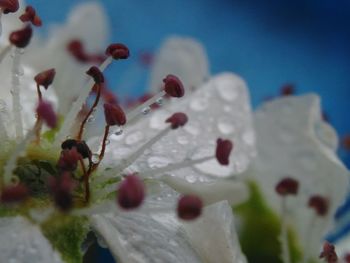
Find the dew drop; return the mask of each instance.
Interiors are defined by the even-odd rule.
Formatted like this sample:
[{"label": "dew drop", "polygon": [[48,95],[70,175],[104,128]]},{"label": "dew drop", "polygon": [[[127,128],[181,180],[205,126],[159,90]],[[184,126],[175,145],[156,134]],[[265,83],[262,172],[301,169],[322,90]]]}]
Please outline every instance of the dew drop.
[{"label": "dew drop", "polygon": [[246,131],[243,135],[243,141],[248,145],[254,145],[255,143],[255,136],[253,132],[254,131]]},{"label": "dew drop", "polygon": [[177,138],[177,142],[182,145],[185,145],[189,143],[189,141],[187,137],[188,136],[178,136]]},{"label": "dew drop", "polygon": [[195,97],[191,100],[190,104],[190,108],[195,111],[201,111],[205,110],[208,106],[209,105],[209,101],[208,98],[204,97]]},{"label": "dew drop", "polygon": [[149,167],[152,168],[160,168],[166,166],[170,163],[170,160],[168,158],[160,156],[153,156],[149,158],[148,158],[147,162]]},{"label": "dew drop", "polygon": [[156,100],[156,104],[159,106],[162,106],[163,104],[163,98],[161,97]]},{"label": "dew drop", "polygon": [[233,133],[235,131],[235,127],[234,126],[230,120],[226,118],[223,118],[218,121],[218,128],[221,133],[226,135],[229,134]]},{"label": "dew drop", "polygon": [[92,153],[91,161],[96,164],[99,162],[99,154],[95,153],[93,155]]},{"label": "dew drop", "polygon": [[236,88],[233,86],[231,81],[226,81],[222,80],[224,81],[219,83],[216,87],[219,94],[222,99],[226,101],[234,101],[238,96],[238,94]]},{"label": "dew drop", "polygon": [[123,134],[123,129],[120,127],[116,127],[118,128],[114,131],[114,135],[120,136],[119,135]]},{"label": "dew drop", "polygon": [[92,115],[90,116],[89,117],[87,120],[88,123],[90,123],[94,121],[95,119],[96,118]]},{"label": "dew drop", "polygon": [[151,108],[150,107],[146,107],[142,109],[142,114],[145,115],[146,115],[150,112]]},{"label": "dew drop", "polygon": [[190,183],[195,183],[197,180],[196,176],[192,175],[189,175],[185,176],[185,179]]}]

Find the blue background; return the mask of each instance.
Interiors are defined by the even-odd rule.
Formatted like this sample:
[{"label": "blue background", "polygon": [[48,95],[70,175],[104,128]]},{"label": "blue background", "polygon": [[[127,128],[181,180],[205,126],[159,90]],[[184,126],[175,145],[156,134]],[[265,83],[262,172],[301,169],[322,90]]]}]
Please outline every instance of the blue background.
[{"label": "blue background", "polygon": [[[200,40],[206,48],[209,56],[212,74],[226,70],[237,72],[247,81],[250,88],[253,105],[258,105],[265,97],[278,94],[280,86],[286,83],[295,83],[299,94],[313,90],[322,96],[325,111],[341,137],[350,132],[350,125],[348,114],[348,103],[350,95],[350,0],[295,0],[291,1],[271,0],[264,1],[242,0],[149,0],[145,1],[119,0],[100,1],[105,7],[113,29],[112,40],[126,43],[134,55],[144,50],[154,51],[165,37],[171,34],[177,34],[191,36]],[[26,0],[30,4],[34,5],[45,23],[63,21],[72,6],[87,1],[79,0]],[[144,75],[129,88],[132,94],[140,94],[146,86],[143,82],[146,72],[140,72]],[[347,164],[350,164],[349,154],[342,150],[340,154]],[[126,68],[131,67],[128,63],[134,63],[138,59],[134,57],[125,64]],[[120,84],[115,77],[111,80],[114,87]],[[344,209],[337,213],[339,217],[344,214]]]}]

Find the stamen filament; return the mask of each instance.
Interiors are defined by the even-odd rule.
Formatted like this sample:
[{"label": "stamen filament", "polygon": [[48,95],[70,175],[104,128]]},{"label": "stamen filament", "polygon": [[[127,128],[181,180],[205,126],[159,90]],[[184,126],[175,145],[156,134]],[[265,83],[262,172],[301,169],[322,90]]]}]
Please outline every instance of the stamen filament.
[{"label": "stamen filament", "polygon": [[[94,84],[94,80],[91,76],[90,79],[87,83],[82,89],[78,98],[73,104],[71,109],[68,113],[63,123],[61,128],[56,137],[54,143],[57,147],[58,146],[64,138],[70,134],[70,130],[73,124],[75,119],[81,108],[84,104],[89,95]],[[102,72],[106,69],[113,59],[110,55],[99,67],[99,70]]]},{"label": "stamen filament", "polygon": [[312,216],[310,219],[308,227],[306,233],[305,231],[305,236],[304,240],[306,240],[305,245],[303,258],[302,263],[307,263],[309,259],[310,255],[310,248],[309,250],[310,238],[312,237],[314,226],[315,228],[316,215],[314,212]]},{"label": "stamen filament", "polygon": [[89,111],[85,117],[81,124],[77,138],[77,139],[79,142],[82,138],[83,133],[84,129],[84,127],[87,121],[91,115],[94,111],[97,106],[98,105],[101,94],[101,86],[100,84],[96,84],[97,90],[97,92],[95,100]]},{"label": "stamen filament", "polygon": [[103,137],[101,150],[99,155],[99,159],[97,163],[93,164],[92,167],[91,172],[92,172],[97,169],[98,166],[102,160],[104,156],[106,148],[109,132],[110,127],[111,126],[107,125],[105,127],[104,137]]},{"label": "stamen filament", "polygon": [[144,109],[151,106],[152,104],[156,103],[159,98],[160,98],[167,94],[166,93],[163,89],[162,91],[155,95],[151,98],[126,114],[126,118],[128,121],[129,124],[133,119],[139,115],[143,114],[142,111]]},{"label": "stamen filament", "polygon": [[285,263],[291,263],[290,255],[288,238],[287,227],[286,217],[287,217],[286,198],[287,197],[282,197],[281,204],[281,210],[282,214],[281,223],[281,234],[280,238],[282,253],[282,261]]},{"label": "stamen filament", "polygon": [[42,99],[42,94],[40,88],[40,87],[37,83],[37,88],[38,100],[41,101]]},{"label": "stamen filament", "polygon": [[21,52],[19,48],[14,48],[13,64],[12,69],[12,86],[11,91],[12,97],[13,113],[15,125],[16,138],[20,141],[23,137],[23,129],[22,116],[21,111],[22,111],[20,99],[20,69],[21,71],[20,64]]}]

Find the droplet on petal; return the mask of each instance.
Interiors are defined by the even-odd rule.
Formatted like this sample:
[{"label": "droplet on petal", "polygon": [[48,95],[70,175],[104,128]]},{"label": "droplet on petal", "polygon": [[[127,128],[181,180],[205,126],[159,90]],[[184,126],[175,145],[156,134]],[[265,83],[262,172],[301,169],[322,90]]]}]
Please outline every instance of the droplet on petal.
[{"label": "droplet on petal", "polygon": [[185,195],[180,198],[178,202],[177,211],[178,217],[184,220],[193,220],[197,218],[201,215],[202,211],[203,204],[202,200],[198,197],[193,195]]},{"label": "droplet on petal", "polygon": [[169,74],[163,79],[164,87],[164,91],[170,96],[180,98],[178,97],[183,97],[185,92],[183,85],[180,79],[177,77],[173,75]]},{"label": "droplet on petal", "polygon": [[18,18],[23,22],[31,22],[33,25],[38,27],[42,25],[42,22],[40,18],[36,13],[36,10],[31,6],[27,6],[24,13]]},{"label": "droplet on petal", "polygon": [[106,123],[111,126],[116,125],[121,126],[125,124],[126,122],[126,116],[124,112],[118,105],[114,104],[107,103],[105,104],[104,105],[104,111]]},{"label": "droplet on petal", "polygon": [[288,177],[283,179],[276,185],[275,190],[278,194],[282,196],[291,195],[295,195],[298,193],[299,183],[298,181],[292,178],[291,178]]},{"label": "droplet on petal", "polygon": [[54,79],[56,72],[54,68],[47,70],[40,73],[35,76],[34,79],[37,84],[37,85],[42,86],[46,89],[51,85]]},{"label": "droplet on petal", "polygon": [[338,257],[335,251],[335,246],[330,243],[326,241],[324,244],[323,249],[319,257],[324,259],[327,263],[334,263],[338,262]]},{"label": "droplet on petal", "polygon": [[229,140],[224,140],[219,138],[218,140],[217,138],[216,156],[216,158],[221,165],[228,165],[229,163],[229,159],[231,152],[233,148],[233,143]]},{"label": "droplet on petal", "polygon": [[327,199],[319,195],[315,195],[309,198],[308,205],[309,207],[314,209],[316,213],[320,216],[323,216],[327,214],[329,207],[329,203]]},{"label": "droplet on petal", "polygon": [[90,67],[88,71],[85,73],[90,76],[94,79],[94,80],[96,84],[99,84],[104,82],[104,76],[102,72],[100,71],[98,67],[94,66],[93,66],[91,67]]},{"label": "droplet on petal", "polygon": [[19,185],[11,186],[7,187],[2,190],[0,197],[1,202],[6,203],[15,203],[23,201],[29,196],[29,191],[27,187],[22,184],[17,184]]},{"label": "droplet on petal", "polygon": [[175,113],[170,117],[166,120],[166,123],[170,123],[172,129],[176,129],[183,126],[187,123],[188,119],[187,115],[185,113],[179,112],[177,113]]},{"label": "droplet on petal", "polygon": [[55,113],[51,104],[42,100],[41,102],[40,100],[36,110],[38,117],[42,119],[50,128],[55,128],[57,124],[57,117]]},{"label": "droplet on petal", "polygon": [[1,0],[0,3],[0,7],[4,14],[12,13],[16,12],[19,8],[19,4],[18,0]]},{"label": "droplet on petal", "polygon": [[115,43],[117,44],[112,44],[108,46],[105,52],[106,55],[111,56],[115,59],[127,59],[129,56],[129,50],[127,46],[123,44],[119,43]]},{"label": "droplet on petal", "polygon": [[9,39],[10,43],[19,48],[25,48],[29,43],[31,39],[32,35],[32,29],[30,25],[28,25],[22,29],[15,31],[11,33]]},{"label": "droplet on petal", "polygon": [[139,207],[142,203],[144,199],[145,193],[144,183],[142,181],[139,177],[133,174],[128,176],[121,183],[118,190],[118,195],[117,200],[120,207],[124,209],[133,209]]}]

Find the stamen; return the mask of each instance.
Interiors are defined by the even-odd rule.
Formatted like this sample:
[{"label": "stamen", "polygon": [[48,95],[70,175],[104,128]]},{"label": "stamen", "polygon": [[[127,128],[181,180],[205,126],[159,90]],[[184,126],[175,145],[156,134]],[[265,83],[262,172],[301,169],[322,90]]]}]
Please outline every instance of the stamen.
[{"label": "stamen", "polygon": [[27,6],[24,13],[18,18],[23,22],[30,22],[35,26],[40,27],[42,24],[42,22],[40,18],[36,13],[36,10],[31,6]]},{"label": "stamen", "polygon": [[275,190],[280,196],[295,195],[298,193],[299,186],[299,182],[292,178],[288,177],[283,179],[276,185]]},{"label": "stamen", "polygon": [[40,100],[36,110],[38,117],[38,119],[42,119],[50,128],[55,128],[57,125],[57,117],[55,113],[51,104],[42,100]]},{"label": "stamen", "polygon": [[[129,123],[130,122],[136,117],[142,114],[148,113],[150,109],[150,106],[158,102],[161,97],[162,99],[165,95],[169,95],[169,96],[178,98],[183,96],[184,94],[184,90],[182,82],[176,76],[172,75],[168,75],[163,80],[164,85],[163,90],[149,99],[145,102],[138,106],[133,110],[127,113],[127,117]],[[147,109],[146,113],[145,109]]]},{"label": "stamen", "polygon": [[201,215],[202,211],[203,204],[202,200],[198,197],[193,195],[185,195],[181,197],[179,201],[178,200],[177,213],[178,217],[184,220],[188,221],[193,220],[197,218]]},{"label": "stamen", "polygon": [[19,8],[19,4],[18,0],[4,0],[0,1],[0,7],[1,11],[5,14],[12,13],[16,12]]},{"label": "stamen", "polygon": [[73,199],[72,192],[76,185],[72,179],[70,173],[66,172],[59,177],[60,178],[50,177],[49,180],[49,184],[54,200],[55,204],[61,211],[66,212],[67,212],[72,208],[73,204]]},{"label": "stamen", "polygon": [[316,214],[319,216],[324,216],[328,213],[329,207],[329,203],[327,199],[326,198],[319,195],[315,195],[311,197],[310,198],[308,204],[309,207],[315,210]]},{"label": "stamen", "polygon": [[294,95],[295,93],[295,85],[293,84],[285,84],[285,85],[281,87],[280,91],[280,95],[283,96],[287,96]]},{"label": "stamen", "polygon": [[77,136],[77,140],[80,141],[82,138],[84,127],[89,118],[96,108],[99,102],[101,94],[101,86],[103,82],[104,84],[104,78],[103,73],[96,67],[94,66],[90,68],[86,73],[94,79],[95,83],[94,89],[96,93],[96,97],[95,100],[88,113],[87,113],[80,126],[79,132]]},{"label": "stamen", "polygon": [[29,194],[29,191],[27,187],[21,184],[17,184],[19,185],[11,186],[7,187],[3,189],[0,195],[0,201],[3,203],[14,203],[21,202],[28,198]]},{"label": "stamen", "polygon": [[[79,112],[81,108],[84,104],[90,93],[92,87],[93,87],[94,83],[94,79],[90,77],[90,79],[86,85],[82,89],[78,98],[73,104],[71,109],[68,113],[62,125],[62,127],[56,136],[54,144],[59,145],[65,136],[69,135],[70,130],[73,124],[75,119]],[[105,59],[105,61],[99,66],[99,70],[102,72],[106,69],[111,62],[112,62],[113,58],[114,57],[110,56]]]},{"label": "stamen", "polygon": [[39,86],[43,86],[46,91],[50,85],[51,85],[54,80],[56,72],[54,68],[53,68],[41,72],[34,77],[34,79],[37,85],[37,86],[39,90]]},{"label": "stamen", "polygon": [[338,257],[335,251],[335,246],[330,243],[326,241],[324,244],[323,249],[323,251],[321,252],[319,257],[324,259],[327,263],[337,263],[338,261]]},{"label": "stamen", "polygon": [[134,209],[140,206],[142,203],[144,199],[145,193],[145,189],[144,184],[140,178],[134,174],[127,176],[120,184],[118,191],[117,201],[120,207],[126,210]]}]

